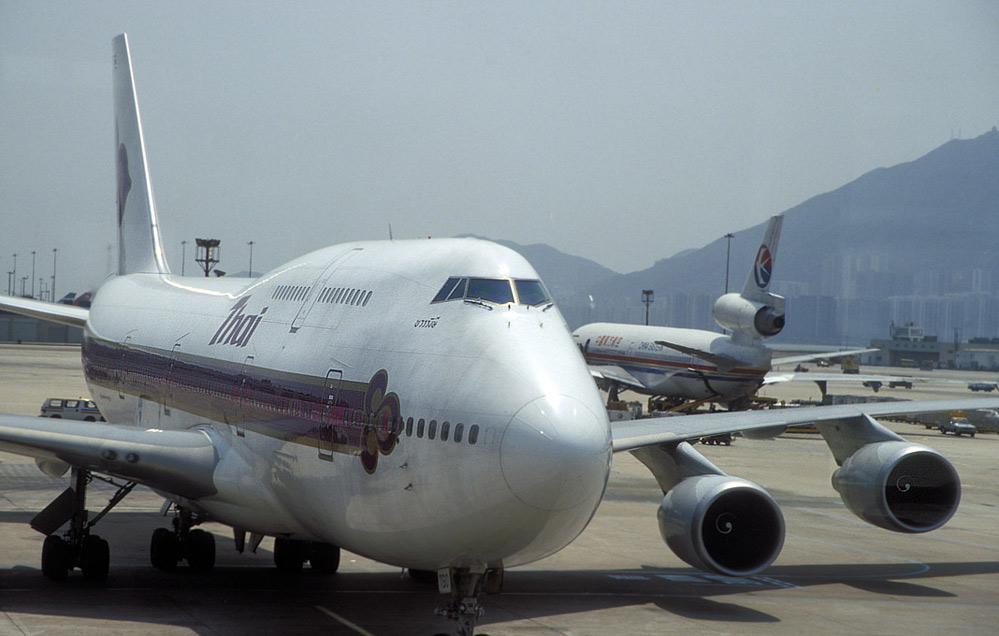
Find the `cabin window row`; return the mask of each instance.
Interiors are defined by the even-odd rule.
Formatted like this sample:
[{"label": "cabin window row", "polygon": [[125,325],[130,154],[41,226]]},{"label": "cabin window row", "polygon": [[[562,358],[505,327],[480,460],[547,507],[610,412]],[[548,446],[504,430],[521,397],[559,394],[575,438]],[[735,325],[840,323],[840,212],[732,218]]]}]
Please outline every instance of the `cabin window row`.
[{"label": "cabin window row", "polygon": [[475,424],[467,427],[462,423],[452,424],[446,421],[439,423],[434,419],[427,421],[422,418],[415,420],[411,417],[406,419],[405,433],[407,437],[425,438],[431,440],[438,439],[443,442],[452,441],[456,443],[466,442],[471,445],[476,445],[479,435],[479,426]]},{"label": "cabin window row", "polygon": [[[325,287],[315,301],[320,303],[341,304],[365,307],[372,297],[373,291],[344,287]],[[311,286],[278,285],[272,293],[271,298],[275,300],[295,301],[300,302],[306,300],[311,289]]]},{"label": "cabin window row", "polygon": [[339,287],[326,287],[320,294],[316,301],[321,303],[342,304],[365,307],[371,299],[373,293],[372,291],[353,288]]},{"label": "cabin window row", "polygon": [[279,285],[274,290],[271,297],[275,300],[302,301],[306,298],[311,287],[309,286],[283,285]]}]

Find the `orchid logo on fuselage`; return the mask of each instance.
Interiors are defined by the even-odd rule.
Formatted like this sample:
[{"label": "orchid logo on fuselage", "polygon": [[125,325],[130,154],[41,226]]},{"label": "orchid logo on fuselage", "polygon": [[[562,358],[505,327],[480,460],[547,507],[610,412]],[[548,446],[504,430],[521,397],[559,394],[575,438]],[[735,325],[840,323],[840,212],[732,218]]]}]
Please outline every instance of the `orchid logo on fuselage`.
[{"label": "orchid logo on fuselage", "polygon": [[768,286],[772,275],[773,261],[771,254],[766,244],[761,244],[754,265],[753,271],[756,284],[759,288],[764,289]]},{"label": "orchid logo on fuselage", "polygon": [[208,345],[221,344],[242,347],[246,346],[269,307],[265,307],[257,314],[245,314],[244,310],[251,296],[247,296],[238,300],[236,304],[231,308],[228,316],[217,330]]}]

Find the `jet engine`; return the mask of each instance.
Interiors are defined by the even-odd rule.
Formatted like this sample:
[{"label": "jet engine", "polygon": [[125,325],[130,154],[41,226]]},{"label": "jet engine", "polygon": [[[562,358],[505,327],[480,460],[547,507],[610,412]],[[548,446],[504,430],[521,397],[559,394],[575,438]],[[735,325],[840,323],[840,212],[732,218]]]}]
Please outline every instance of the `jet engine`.
[{"label": "jet engine", "polygon": [[729,293],[718,298],[713,307],[713,317],[720,326],[735,333],[753,334],[764,337],[774,336],[781,332],[785,324],[784,305],[784,298],[773,294],[767,294],[770,304],[750,300],[737,293]]},{"label": "jet engine", "polygon": [[832,482],[847,507],[860,518],[876,526],[898,532],[916,533],[934,530],[947,522],[957,509],[960,499],[960,481],[954,466],[938,452],[928,447],[903,441],[884,441],[865,445],[844,461],[841,467],[833,473]]},{"label": "jet engine", "polygon": [[684,479],[666,493],[658,511],[660,533],[666,543],[677,556],[693,567],[729,576],[751,575],[765,568],[778,556],[783,544],[785,530],[782,513],[773,498],[759,486],[743,479],[717,474],[692,476]]}]

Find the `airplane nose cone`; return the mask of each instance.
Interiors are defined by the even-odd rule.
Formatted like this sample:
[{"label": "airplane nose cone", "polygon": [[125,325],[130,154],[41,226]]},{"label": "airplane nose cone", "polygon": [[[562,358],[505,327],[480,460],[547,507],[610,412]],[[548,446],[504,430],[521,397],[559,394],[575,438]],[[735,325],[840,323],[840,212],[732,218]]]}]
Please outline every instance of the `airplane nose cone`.
[{"label": "airplane nose cone", "polygon": [[505,432],[501,444],[500,457],[503,476],[511,491],[524,503],[539,509],[549,511],[567,510],[583,504],[596,506],[606,485],[611,455],[610,436],[606,418],[598,415],[577,399],[562,395],[539,398],[528,403],[515,414]]}]

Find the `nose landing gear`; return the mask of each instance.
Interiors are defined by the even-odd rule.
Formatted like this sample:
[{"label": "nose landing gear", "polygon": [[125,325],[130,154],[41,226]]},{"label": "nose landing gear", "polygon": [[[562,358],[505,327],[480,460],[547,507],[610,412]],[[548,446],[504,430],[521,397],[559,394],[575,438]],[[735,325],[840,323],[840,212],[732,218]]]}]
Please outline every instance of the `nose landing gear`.
[{"label": "nose landing gear", "polygon": [[[457,636],[476,636],[474,632],[476,621],[484,615],[484,610],[477,600],[482,593],[493,594],[499,593],[502,587],[503,569],[469,568],[449,568],[451,569],[438,571],[438,584],[440,593],[451,593],[451,602],[436,609],[434,614],[456,622]],[[448,636],[445,634],[439,634],[435,636]]]}]

